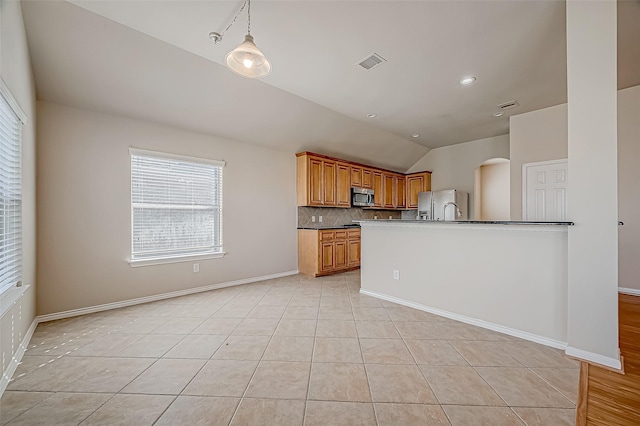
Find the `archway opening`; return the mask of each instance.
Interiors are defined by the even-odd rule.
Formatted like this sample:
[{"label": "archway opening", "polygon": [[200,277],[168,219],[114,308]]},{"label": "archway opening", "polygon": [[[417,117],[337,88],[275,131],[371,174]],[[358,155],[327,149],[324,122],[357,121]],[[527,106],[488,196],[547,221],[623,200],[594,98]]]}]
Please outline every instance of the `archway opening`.
[{"label": "archway opening", "polygon": [[503,158],[492,158],[483,162],[475,171],[475,180],[474,215],[476,220],[510,220],[510,160]]}]

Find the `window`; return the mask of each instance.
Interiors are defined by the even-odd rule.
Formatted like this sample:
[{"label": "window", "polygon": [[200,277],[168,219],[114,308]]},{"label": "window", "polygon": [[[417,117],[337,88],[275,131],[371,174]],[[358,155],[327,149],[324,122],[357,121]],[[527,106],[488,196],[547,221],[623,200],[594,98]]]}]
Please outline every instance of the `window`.
[{"label": "window", "polygon": [[21,175],[22,125],[26,120],[24,115],[2,81],[0,80],[0,233],[0,294],[17,284],[22,278],[22,192]]},{"label": "window", "polygon": [[131,186],[132,242],[131,263],[145,264],[192,259],[194,257],[217,257],[223,255],[222,238],[222,183],[224,162],[194,158],[141,150],[131,148]]}]

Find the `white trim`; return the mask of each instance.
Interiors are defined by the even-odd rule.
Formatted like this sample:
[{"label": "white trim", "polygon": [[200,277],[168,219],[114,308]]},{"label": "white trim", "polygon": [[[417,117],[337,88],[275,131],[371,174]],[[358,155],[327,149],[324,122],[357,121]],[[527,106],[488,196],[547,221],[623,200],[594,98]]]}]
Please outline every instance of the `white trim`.
[{"label": "white trim", "polygon": [[198,260],[215,259],[224,257],[227,252],[219,252],[221,253],[181,256],[135,260],[129,259],[128,262],[131,267],[139,267],[156,265],[173,263],[188,262]]},{"label": "white trim", "polygon": [[640,296],[640,290],[638,289],[629,288],[619,287],[618,292],[624,294],[636,296]]},{"label": "white trim", "polygon": [[1,293],[0,294],[0,321],[4,316],[23,296],[30,287],[30,285],[25,285],[18,287],[14,285],[8,288]]},{"label": "white trim", "polygon": [[198,293],[218,289],[283,277],[297,274],[298,270],[286,272],[232,281],[166,293],[127,300],[66,311],[39,316],[37,318],[38,322],[44,322],[66,318],[93,313],[135,305]]},{"label": "white trim", "polygon": [[15,354],[12,355],[11,361],[4,372],[2,372],[2,376],[0,379],[0,398],[9,384],[11,378],[15,372],[22,359],[39,321],[37,317],[36,317],[27,331]]},{"label": "white trim", "polygon": [[160,158],[164,158],[191,162],[208,164],[216,166],[224,167],[227,163],[223,160],[208,159],[204,158],[188,156],[178,154],[147,150],[129,147],[129,155],[146,156]]},{"label": "white trim", "polygon": [[522,220],[525,221],[527,220],[527,168],[541,166],[557,164],[568,164],[568,159],[557,159],[555,160],[549,160],[537,162],[526,163],[522,165]]},{"label": "white trim", "polygon": [[613,358],[580,349],[567,346],[565,353],[569,356],[590,362],[596,364],[619,370],[622,368],[618,349],[618,358]]},{"label": "white trim", "polygon": [[27,116],[21,108],[19,104],[12,94],[8,87],[2,78],[0,76],[0,92],[7,101],[10,106],[16,114],[23,125],[27,124]]},{"label": "white trim", "polygon": [[494,331],[537,343],[559,349],[563,350],[567,347],[567,343],[548,338],[523,331],[488,322],[470,317],[465,316],[439,309],[426,306],[384,294],[361,289],[360,293],[378,298],[423,311],[447,318]]}]

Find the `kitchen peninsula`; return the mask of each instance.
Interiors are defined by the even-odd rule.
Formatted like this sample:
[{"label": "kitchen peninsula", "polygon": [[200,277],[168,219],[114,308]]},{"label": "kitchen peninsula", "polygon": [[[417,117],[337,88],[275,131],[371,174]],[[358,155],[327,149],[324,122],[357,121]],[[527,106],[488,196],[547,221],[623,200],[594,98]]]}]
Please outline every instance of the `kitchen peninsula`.
[{"label": "kitchen peninsula", "polygon": [[565,348],[567,340],[567,239],[569,222],[515,222],[451,221],[443,222],[412,220],[361,220],[361,293],[369,295],[554,347]]}]

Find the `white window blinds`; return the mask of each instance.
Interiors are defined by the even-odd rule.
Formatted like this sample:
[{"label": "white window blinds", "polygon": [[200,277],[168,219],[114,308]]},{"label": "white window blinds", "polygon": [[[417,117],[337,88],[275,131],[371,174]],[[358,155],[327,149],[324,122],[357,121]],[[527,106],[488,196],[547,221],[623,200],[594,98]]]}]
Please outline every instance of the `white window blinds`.
[{"label": "white window blinds", "polygon": [[132,261],[141,260],[174,258],[179,257],[222,253],[222,190],[224,162],[197,159],[147,151],[131,149],[132,243]]},{"label": "white window blinds", "polygon": [[0,293],[13,286],[22,279],[22,199],[21,176],[21,138],[22,124],[17,114],[3,94],[0,97],[0,228]]}]

